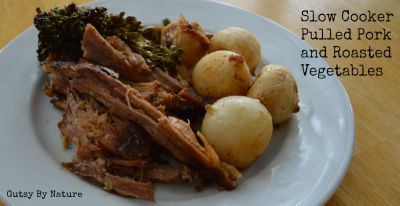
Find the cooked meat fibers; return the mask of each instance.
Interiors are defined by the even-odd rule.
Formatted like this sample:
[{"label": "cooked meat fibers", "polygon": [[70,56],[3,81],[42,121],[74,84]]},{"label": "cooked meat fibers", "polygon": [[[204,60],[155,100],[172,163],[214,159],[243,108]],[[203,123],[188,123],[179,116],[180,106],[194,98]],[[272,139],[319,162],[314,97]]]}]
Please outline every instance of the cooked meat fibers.
[{"label": "cooked meat fibers", "polygon": [[87,59],[114,69],[117,72],[124,78],[137,82],[145,82],[152,81],[151,72],[144,60],[140,55],[133,53],[127,45],[124,45],[116,40],[123,42],[115,37],[110,37],[110,41],[115,45],[120,45],[119,50],[113,47],[108,41],[104,39],[92,25],[88,24],[87,23],[81,44],[82,49],[84,52],[83,57]]},{"label": "cooked meat fibers", "polygon": [[76,92],[70,92],[66,101],[67,105],[61,122],[59,122],[58,126],[66,142],[72,141],[77,144],[76,159],[91,159],[99,157],[105,157],[105,153],[109,153],[115,155],[119,155],[128,159],[135,159],[149,156],[149,138],[147,133],[143,129],[132,122],[122,120],[111,114],[103,107],[97,103],[97,101],[91,97],[85,99],[81,99]]},{"label": "cooked meat fibers", "polygon": [[62,166],[68,169],[72,172],[94,183],[103,185],[105,190],[114,191],[121,195],[139,198],[155,202],[152,182],[173,183],[191,183],[198,178],[196,173],[187,167],[183,166],[180,168],[174,168],[169,165],[157,163],[151,163],[138,167],[125,167],[116,165],[109,159],[97,158],[99,159],[87,160],[82,160],[62,163]]},{"label": "cooked meat fibers", "polygon": [[107,69],[103,67],[87,64],[80,64],[61,62],[43,62],[42,65],[46,73],[59,72],[68,80],[71,87],[77,90],[81,93],[92,96],[110,110],[114,114],[121,118],[133,121],[142,127],[149,133],[153,141],[159,144],[171,152],[177,159],[198,169],[206,178],[215,179],[222,186],[226,189],[234,189],[240,173],[233,172],[221,166],[221,163],[216,153],[201,134],[195,135],[187,123],[174,117],[168,117],[166,116],[143,98],[136,89],[124,84],[114,77],[109,74]]},{"label": "cooked meat fibers", "polygon": [[182,166],[175,168],[168,164],[163,164],[155,162],[149,162],[145,164],[138,166],[122,166],[117,164],[114,159],[111,159],[109,167],[107,168],[110,173],[115,175],[127,177],[134,179],[135,181],[146,182],[176,183],[185,183],[192,184],[196,181],[200,180],[197,172],[191,169],[186,166]]},{"label": "cooked meat fibers", "polygon": [[84,34],[81,47],[84,52],[83,57],[90,61],[106,66],[114,70],[121,75],[122,79],[130,81],[134,83],[147,82],[151,82],[155,80],[159,81],[164,89],[170,92],[172,92],[182,97],[195,106],[203,107],[207,104],[212,102],[214,100],[207,99],[197,94],[194,90],[187,86],[187,83],[182,83],[168,74],[162,71],[158,68],[149,69],[144,60],[141,56],[133,52],[125,42],[115,37],[107,37],[107,40],[103,38],[93,26],[87,23]]},{"label": "cooked meat fibers", "polygon": [[97,159],[95,160],[87,160],[75,161],[66,163],[62,163],[63,166],[71,171],[76,174],[83,177],[88,178],[95,182],[103,185],[105,190],[114,191],[121,195],[139,198],[155,202],[154,197],[153,184],[149,182],[138,182],[130,178],[110,174],[106,169],[106,161],[103,159]]},{"label": "cooked meat fibers", "polygon": [[[196,172],[185,166],[179,168],[175,168],[168,164],[157,162],[158,155],[162,155],[159,150],[153,149],[150,150],[150,139],[142,129],[133,123],[127,120],[122,120],[110,113],[94,99],[92,97],[80,95],[75,91],[70,90],[66,100],[64,101],[66,105],[62,121],[59,124],[59,128],[67,143],[70,141],[76,142],[77,148],[74,161],[69,163],[63,163],[62,165],[78,175],[87,178],[96,183],[104,185],[106,190],[112,190],[123,195],[154,201],[152,186],[152,182],[177,183],[187,183],[192,184],[194,180],[199,180]],[[154,156],[155,160],[151,160]]]}]

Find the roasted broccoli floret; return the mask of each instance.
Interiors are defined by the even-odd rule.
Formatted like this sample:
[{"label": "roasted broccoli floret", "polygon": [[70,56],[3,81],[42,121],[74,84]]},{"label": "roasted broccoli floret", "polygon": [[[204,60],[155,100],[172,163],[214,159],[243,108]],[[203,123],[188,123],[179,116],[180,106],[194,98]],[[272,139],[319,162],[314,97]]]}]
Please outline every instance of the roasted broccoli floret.
[{"label": "roasted broccoli floret", "polygon": [[36,9],[37,13],[34,19],[34,25],[39,30],[38,41],[38,47],[37,51],[39,60],[42,61],[46,59],[50,52],[57,53],[66,52],[76,59],[82,56],[82,52],[80,46],[86,24],[90,23],[96,28],[103,37],[112,36],[116,36],[126,42],[133,51],[143,56],[150,68],[159,67],[166,71],[173,71],[180,62],[179,56],[183,51],[172,45],[168,47],[161,45],[160,41],[161,37],[161,29],[158,27],[144,27],[135,17],[131,16],[124,17],[125,13],[122,12],[116,15],[108,13],[106,8],[102,7],[89,8],[87,7],[78,7],[73,2],[63,8],[55,7],[48,12],[43,11],[39,8]]}]

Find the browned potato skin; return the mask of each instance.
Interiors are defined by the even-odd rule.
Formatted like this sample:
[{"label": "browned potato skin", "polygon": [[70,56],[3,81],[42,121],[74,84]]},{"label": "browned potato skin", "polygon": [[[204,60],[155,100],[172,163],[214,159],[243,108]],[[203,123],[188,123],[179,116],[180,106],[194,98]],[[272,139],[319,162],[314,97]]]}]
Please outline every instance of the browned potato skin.
[{"label": "browned potato skin", "polygon": [[217,99],[228,96],[235,95],[245,95],[247,92],[251,84],[251,77],[249,69],[244,59],[244,57],[236,53],[229,51],[215,51],[204,56],[196,65],[193,71],[192,82],[194,89],[200,94],[204,96]]},{"label": "browned potato skin", "polygon": [[184,52],[181,56],[181,61],[183,65],[189,69],[191,69],[207,52],[209,44],[209,40],[205,33],[202,31],[201,27],[198,23],[194,22],[190,22],[186,21],[182,16],[178,21],[173,22],[164,27],[161,32],[161,43],[164,45],[168,45],[175,44],[178,48],[182,48]]},{"label": "browned potato skin", "polygon": [[268,110],[272,116],[273,124],[276,125],[283,122],[291,117],[292,114],[298,112],[299,108],[298,104],[299,102],[297,85],[295,80],[293,76],[290,71],[283,67],[279,65],[274,65],[270,64],[272,65],[267,65],[262,68],[256,78],[253,84],[249,90],[246,96],[253,98],[258,99]]},{"label": "browned potato skin", "polygon": [[248,31],[244,29],[236,27],[230,27],[220,31],[215,34],[210,40],[209,52],[220,50],[227,50],[235,52],[245,57],[246,62],[249,68],[251,73],[254,75],[257,67],[261,59],[261,48],[260,44],[254,35]]}]

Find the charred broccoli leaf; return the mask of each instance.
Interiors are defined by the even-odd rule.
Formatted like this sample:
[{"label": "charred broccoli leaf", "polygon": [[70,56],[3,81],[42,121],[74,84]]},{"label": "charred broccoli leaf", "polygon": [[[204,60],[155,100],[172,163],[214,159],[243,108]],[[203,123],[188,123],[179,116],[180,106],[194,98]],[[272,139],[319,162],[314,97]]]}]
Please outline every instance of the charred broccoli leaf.
[{"label": "charred broccoli leaf", "polygon": [[169,19],[167,18],[166,17],[163,21],[163,26],[166,26],[171,23]]},{"label": "charred broccoli leaf", "polygon": [[166,71],[174,71],[176,64],[180,63],[179,55],[184,52],[173,45],[169,47],[161,45],[161,28],[157,27],[144,27],[135,17],[131,16],[124,17],[125,13],[122,12],[116,15],[108,13],[106,8],[102,7],[89,8],[87,7],[78,7],[73,2],[63,8],[55,7],[48,12],[42,11],[38,7],[36,16],[34,18],[34,25],[39,30],[38,41],[38,47],[37,51],[39,60],[42,61],[46,59],[50,52],[59,53],[66,51],[77,59],[82,56],[82,52],[80,46],[86,24],[90,23],[96,28],[103,37],[110,36],[116,36],[126,42],[133,51],[144,57],[150,68],[159,67]]}]

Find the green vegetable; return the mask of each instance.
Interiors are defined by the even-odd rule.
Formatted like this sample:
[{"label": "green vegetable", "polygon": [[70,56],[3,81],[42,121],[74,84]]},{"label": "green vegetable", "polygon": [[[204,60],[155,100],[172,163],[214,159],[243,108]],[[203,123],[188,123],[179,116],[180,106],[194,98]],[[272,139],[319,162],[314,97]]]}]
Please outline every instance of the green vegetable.
[{"label": "green vegetable", "polygon": [[163,26],[168,26],[166,25],[170,24],[170,20],[167,18],[166,17],[163,21]]},{"label": "green vegetable", "polygon": [[63,8],[55,7],[48,12],[42,11],[38,8],[36,9],[37,13],[34,19],[34,25],[39,30],[38,41],[38,47],[37,51],[39,60],[42,61],[46,59],[50,52],[59,53],[67,53],[76,60],[82,56],[80,45],[86,24],[90,23],[96,28],[103,37],[110,36],[116,36],[126,42],[133,51],[144,57],[150,68],[159,67],[166,71],[173,72],[176,65],[180,63],[180,55],[183,51],[172,45],[168,47],[161,45],[161,28],[157,27],[145,27],[133,16],[124,17],[124,11],[117,15],[109,14],[106,8],[102,7],[89,8],[87,7],[78,7],[73,2]]}]

